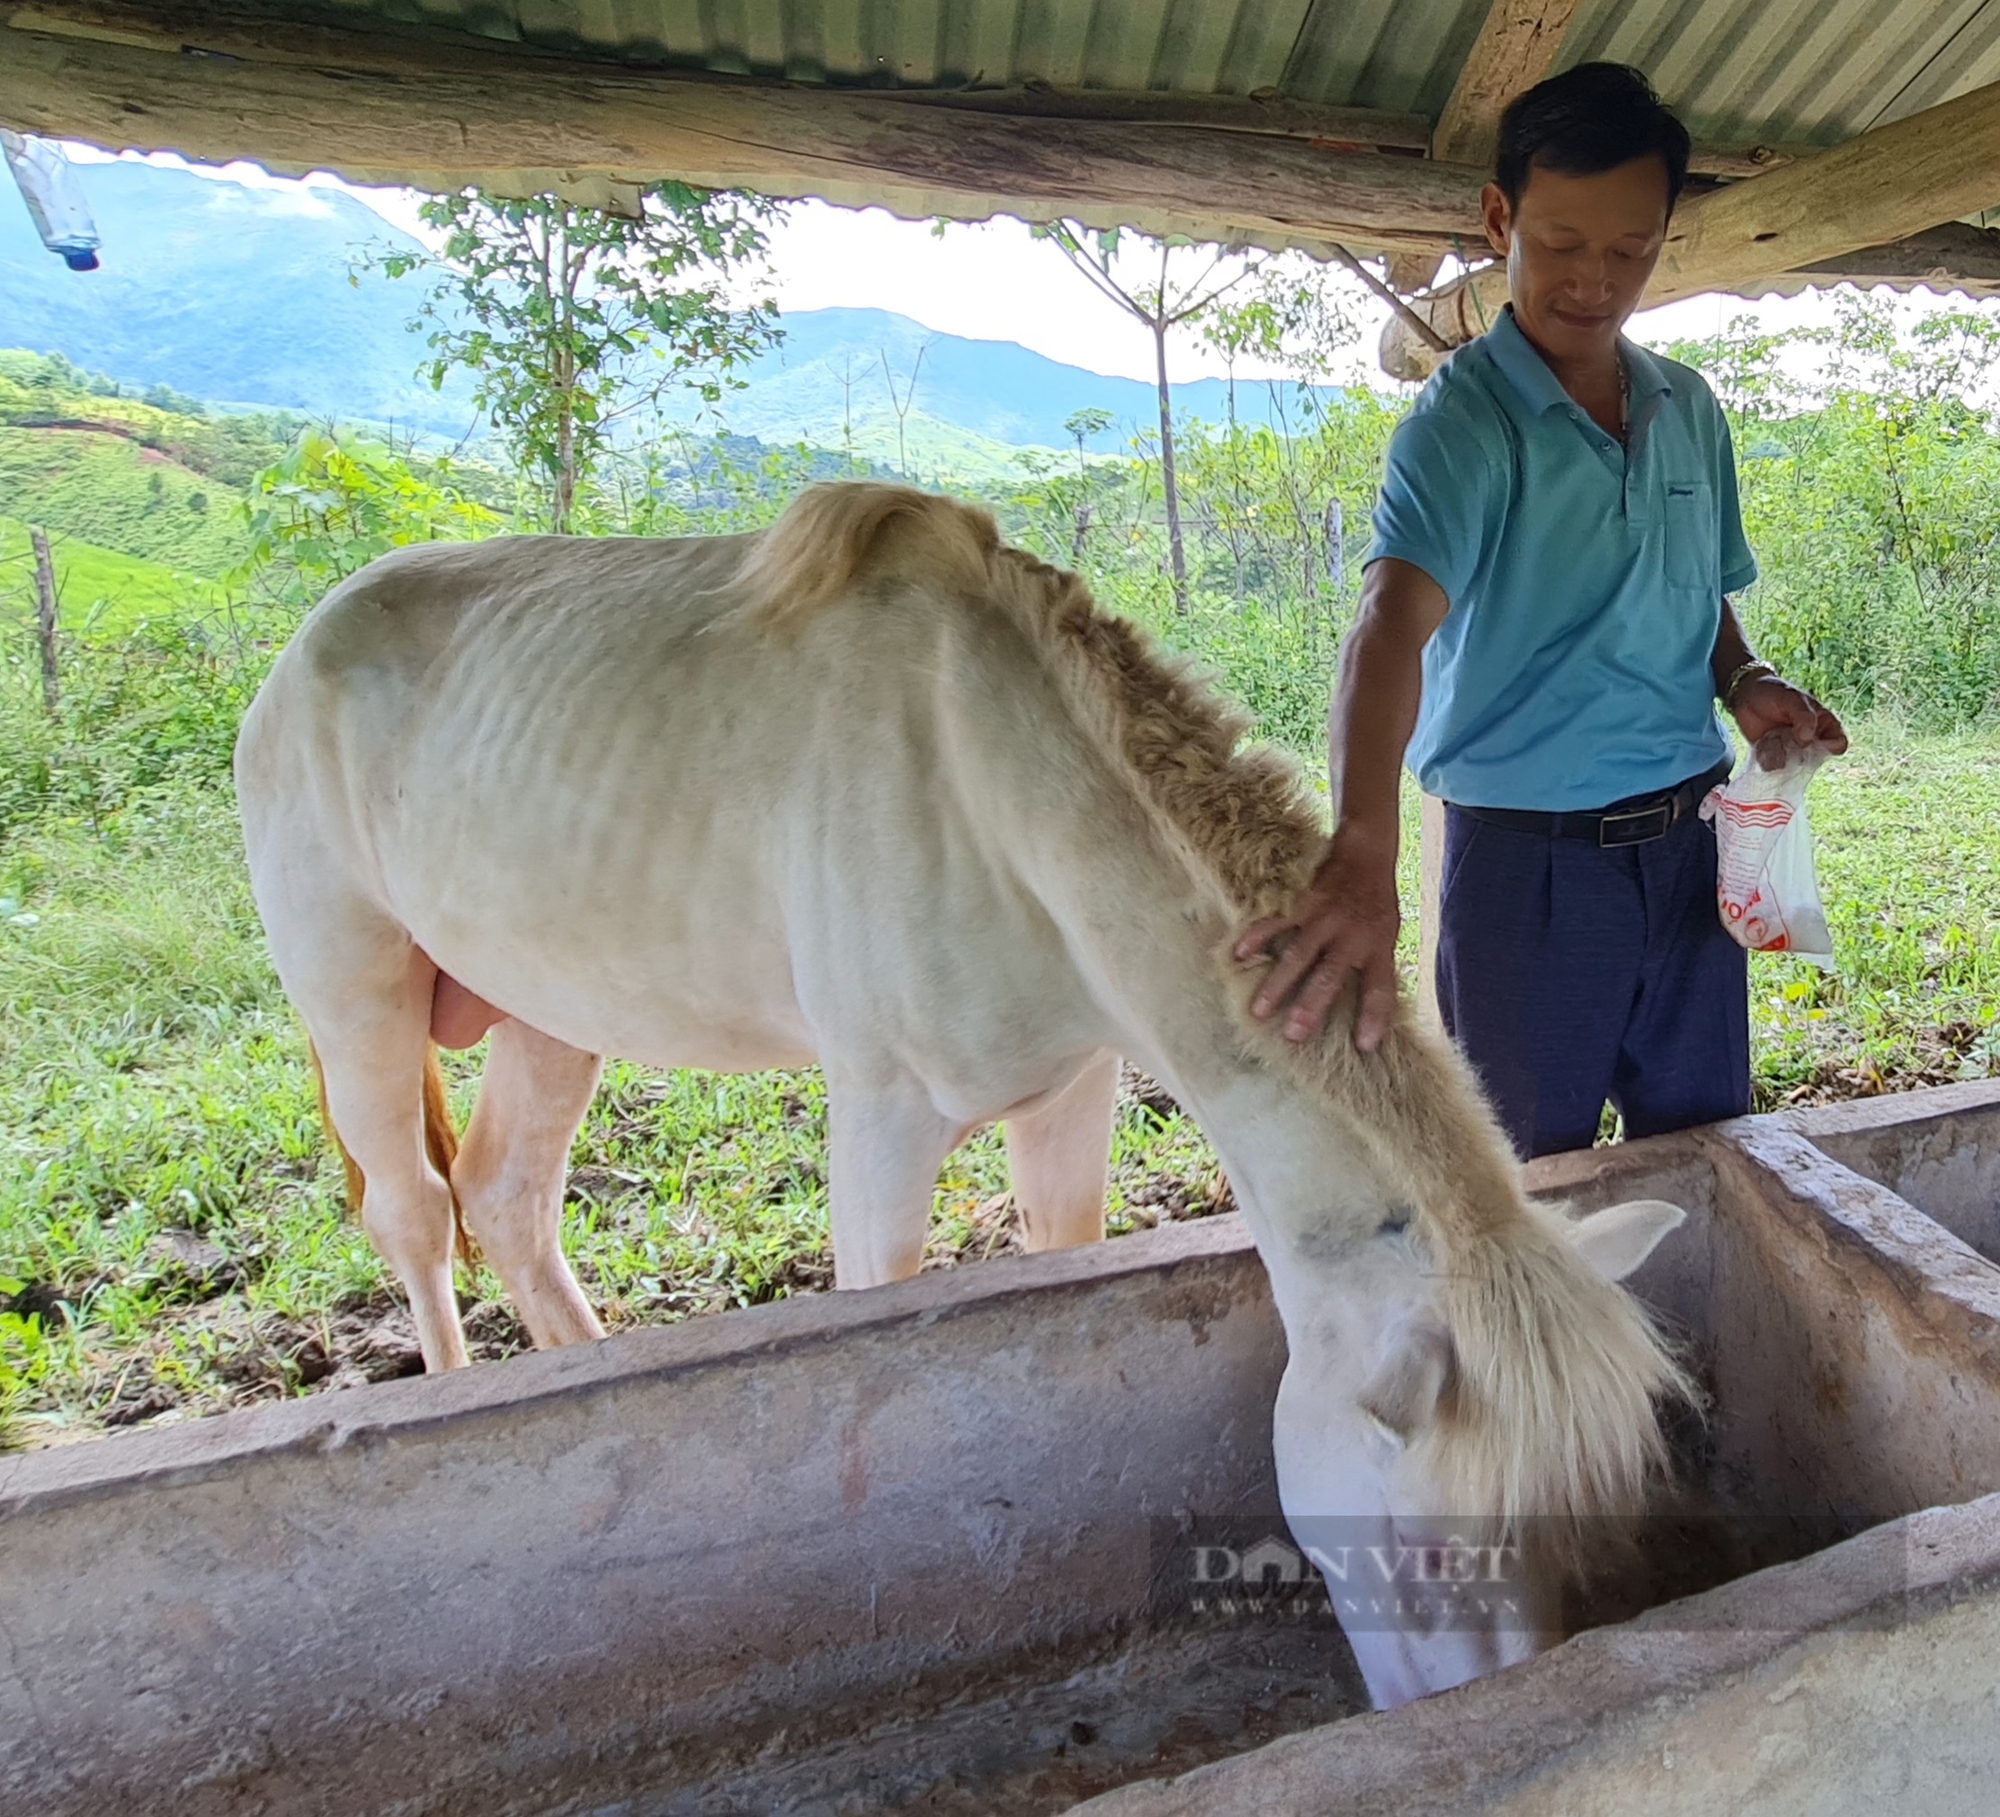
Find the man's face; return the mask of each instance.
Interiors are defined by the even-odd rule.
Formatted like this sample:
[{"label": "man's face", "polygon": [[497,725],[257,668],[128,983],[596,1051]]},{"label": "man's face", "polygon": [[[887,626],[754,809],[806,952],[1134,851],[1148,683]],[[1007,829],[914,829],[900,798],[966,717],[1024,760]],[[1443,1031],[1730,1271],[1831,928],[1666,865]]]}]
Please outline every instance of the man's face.
[{"label": "man's face", "polygon": [[1602,173],[1576,177],[1532,166],[1517,207],[1511,207],[1497,184],[1487,183],[1481,197],[1489,243],[1507,262],[1516,320],[1532,341],[1558,361],[1592,362],[1608,357],[1617,334],[1638,305],[1662,248],[1669,210],[1667,169],[1660,157],[1648,155]]}]

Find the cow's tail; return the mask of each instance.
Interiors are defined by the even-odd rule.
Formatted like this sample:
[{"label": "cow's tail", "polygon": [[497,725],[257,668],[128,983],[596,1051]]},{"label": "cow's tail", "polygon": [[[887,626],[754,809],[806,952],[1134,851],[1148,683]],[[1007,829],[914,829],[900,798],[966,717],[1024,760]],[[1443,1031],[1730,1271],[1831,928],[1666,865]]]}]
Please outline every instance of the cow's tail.
[{"label": "cow's tail", "polygon": [[[420,1097],[427,1157],[450,1189],[452,1167],[458,1151],[458,1136],[451,1119],[447,1090],[435,1042],[427,1042]],[[316,1050],[309,1041],[308,1046],[323,1126],[342,1159],[348,1212],[359,1217],[365,1192],[365,1176],[340,1136],[328,1101],[324,1073]],[[455,1190],[451,1194],[456,1249],[460,1259],[470,1266],[476,1258]]]}]

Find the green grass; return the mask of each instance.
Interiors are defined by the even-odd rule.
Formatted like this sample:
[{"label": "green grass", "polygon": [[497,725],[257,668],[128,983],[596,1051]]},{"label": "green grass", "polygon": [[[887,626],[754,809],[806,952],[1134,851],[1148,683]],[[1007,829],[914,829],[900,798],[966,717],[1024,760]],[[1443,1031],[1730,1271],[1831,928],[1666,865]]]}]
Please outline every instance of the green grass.
[{"label": "green grass", "polygon": [[1758,1108],[2000,1073],[2000,874],[2000,738],[1989,732],[1913,736],[1878,720],[1861,727],[1851,754],[1828,765],[1813,785],[1809,803],[1837,965],[1832,977],[1782,957],[1752,956],[1752,999]]},{"label": "green grass", "polygon": [[[71,635],[117,636],[149,620],[178,619],[215,604],[221,590],[205,577],[81,540],[50,528],[51,558],[57,589],[59,627]],[[34,614],[34,563],[27,522],[0,512],[0,623],[28,626]]]}]

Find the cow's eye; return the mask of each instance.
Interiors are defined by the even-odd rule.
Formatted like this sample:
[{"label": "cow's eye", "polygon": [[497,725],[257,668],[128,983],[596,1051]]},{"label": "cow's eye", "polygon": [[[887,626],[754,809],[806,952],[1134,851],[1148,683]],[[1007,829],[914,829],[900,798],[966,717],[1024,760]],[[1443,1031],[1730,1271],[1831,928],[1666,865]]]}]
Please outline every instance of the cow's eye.
[{"label": "cow's eye", "polygon": [[1407,1230],[1413,1216],[1413,1208],[1406,1205],[1393,1205],[1378,1227],[1378,1235],[1397,1235]]}]

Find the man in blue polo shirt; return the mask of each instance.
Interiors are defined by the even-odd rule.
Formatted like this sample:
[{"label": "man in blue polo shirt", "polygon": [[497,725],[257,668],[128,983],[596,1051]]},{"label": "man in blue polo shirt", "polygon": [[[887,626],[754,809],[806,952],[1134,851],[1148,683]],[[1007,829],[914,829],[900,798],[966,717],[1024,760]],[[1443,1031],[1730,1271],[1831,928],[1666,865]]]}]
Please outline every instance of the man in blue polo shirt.
[{"label": "man in blue polo shirt", "polygon": [[1776,730],[1845,749],[1837,718],[1751,653],[1727,597],[1756,578],[1739,517],[1733,453],[1725,418],[1699,374],[1637,347],[1619,333],[1644,293],[1687,171],[1689,136],[1636,70],[1601,63],[1576,67],[1517,98],[1503,115],[1495,181],[1482,194],[1489,242],[1507,262],[1513,303],[1488,332],[1443,364],[1391,441],[1358,624],[1343,649],[1330,730],[1335,831],[1327,858],[1292,913],[1245,930],[1238,956],[1279,951],[1252,1005],[1297,1040],[1316,1034],[1335,1000],[1355,991],[1355,1040],[1369,1051],[1385,1033],[1396,995],[1398,772],[1406,752],[1419,781],[1448,804],[1436,979],[1439,1008],[1523,1156],[1590,1145],[1608,1099],[1637,1136],[1743,1113],[1749,1104],[1746,960],[1716,912],[1714,835],[1695,810],[1729,763],[1718,698],[1750,741]]}]

